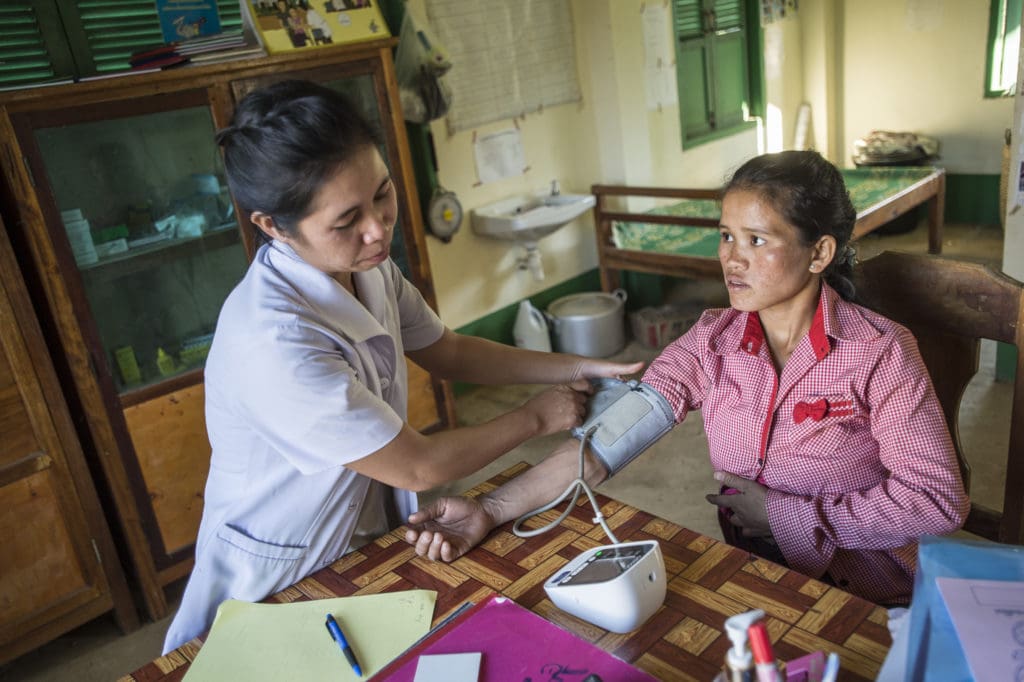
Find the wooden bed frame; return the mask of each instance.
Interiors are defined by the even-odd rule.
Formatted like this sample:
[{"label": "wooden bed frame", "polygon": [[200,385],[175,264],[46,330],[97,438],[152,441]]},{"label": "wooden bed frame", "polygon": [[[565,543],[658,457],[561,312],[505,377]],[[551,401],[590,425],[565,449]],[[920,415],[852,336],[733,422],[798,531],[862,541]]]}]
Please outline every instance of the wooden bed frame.
[{"label": "wooden bed frame", "polygon": [[[721,189],[636,187],[613,185],[592,185],[592,192],[596,199],[594,214],[601,283],[603,291],[612,291],[620,286],[620,271],[633,271],[680,277],[717,279],[723,275],[717,258],[616,248],[613,236],[613,223],[630,222],[676,226],[718,228],[718,219],[625,212],[609,209],[609,197],[638,197],[672,199],[720,199]],[[876,229],[921,204],[927,204],[928,238],[928,252],[936,254],[941,253],[945,187],[945,169],[936,168],[924,178],[871,205],[859,210],[853,233],[854,240]]]}]

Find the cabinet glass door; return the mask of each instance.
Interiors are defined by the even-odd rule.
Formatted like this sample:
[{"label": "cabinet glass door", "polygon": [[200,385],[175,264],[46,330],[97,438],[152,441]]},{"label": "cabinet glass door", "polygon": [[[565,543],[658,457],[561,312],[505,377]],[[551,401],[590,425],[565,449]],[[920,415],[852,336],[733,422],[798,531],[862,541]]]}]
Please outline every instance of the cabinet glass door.
[{"label": "cabinet glass door", "polygon": [[[95,327],[118,393],[130,391],[203,367],[221,305],[248,266],[227,188],[219,149],[214,142],[215,129],[208,107],[199,106],[36,128],[35,137]],[[82,120],[71,113],[67,120]]]}]

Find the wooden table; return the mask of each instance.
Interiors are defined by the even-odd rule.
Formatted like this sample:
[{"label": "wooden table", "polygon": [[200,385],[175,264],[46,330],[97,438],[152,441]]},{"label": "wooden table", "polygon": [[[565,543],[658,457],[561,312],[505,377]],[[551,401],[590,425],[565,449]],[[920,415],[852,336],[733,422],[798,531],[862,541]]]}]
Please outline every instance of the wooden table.
[{"label": "wooden table", "polygon": [[[890,645],[885,609],[830,586],[599,494],[602,512],[621,541],[658,539],[666,562],[668,589],[664,607],[639,629],[626,635],[611,633],[561,612],[546,598],[542,583],[560,567],[584,550],[608,542],[600,527],[591,522],[592,513],[584,496],[576,510],[556,530],[525,540],[511,534],[511,523],[496,529],[486,541],[450,565],[420,559],[402,538],[404,529],[395,530],[265,601],[287,602],[413,589],[436,589],[435,624],[468,600],[477,601],[496,590],[551,621],[604,648],[662,680],[711,680],[720,669],[730,643],[722,630],[726,617],[755,608],[763,608],[777,657],[786,661],[816,650],[837,651],[842,661],[841,680],[874,679]],[[180,680],[203,643],[197,638],[120,680],[143,682]],[[521,462],[468,492],[474,496],[493,489],[530,466]],[[554,519],[558,514],[552,510],[527,524],[535,528]]]}]

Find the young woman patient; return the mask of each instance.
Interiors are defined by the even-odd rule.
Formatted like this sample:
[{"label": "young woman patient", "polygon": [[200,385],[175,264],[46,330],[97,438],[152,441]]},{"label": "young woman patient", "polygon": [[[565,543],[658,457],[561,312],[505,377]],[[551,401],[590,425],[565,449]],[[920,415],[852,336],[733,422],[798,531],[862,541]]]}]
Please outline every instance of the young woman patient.
[{"label": "young woman patient", "polygon": [[[399,191],[380,153],[380,137],[352,104],[334,90],[305,81],[285,81],[253,92],[240,102],[231,126],[219,133],[231,194],[247,211],[260,245],[249,268],[221,310],[205,371],[206,420],[212,451],[194,567],[178,611],[165,640],[167,652],[208,629],[219,604],[227,598],[256,601],[286,587],[395,526],[416,507],[414,493],[466,476],[531,437],[567,430],[581,421],[589,379],[637,372],[643,364],[623,364],[560,354],[531,352],[451,332],[390,258]],[[408,396],[407,357],[440,378],[479,383],[558,383],[522,406],[487,423],[424,436],[406,422]]]},{"label": "young woman patient", "polygon": [[[961,526],[969,507],[944,417],[912,334],[902,326],[853,303],[851,235],[856,216],[839,171],[815,152],[792,151],[755,157],[735,172],[723,195],[719,255],[731,308],[707,310],[690,331],[667,347],[646,370],[642,380],[665,398],[677,424],[692,410],[702,410],[712,465],[723,489],[706,497],[718,510],[725,541],[882,604],[908,603],[920,535],[950,533]],[[569,441],[538,465],[496,491],[477,499],[445,497],[412,515],[407,538],[419,554],[451,562],[496,526],[556,498],[578,471],[578,441]],[[588,451],[585,476],[592,484],[605,479],[608,470]]]}]

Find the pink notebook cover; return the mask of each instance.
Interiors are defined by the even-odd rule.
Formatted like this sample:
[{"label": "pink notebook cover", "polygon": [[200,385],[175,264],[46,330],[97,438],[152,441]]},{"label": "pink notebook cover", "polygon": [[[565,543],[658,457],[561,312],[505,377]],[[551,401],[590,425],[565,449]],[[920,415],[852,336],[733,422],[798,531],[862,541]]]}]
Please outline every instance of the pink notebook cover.
[{"label": "pink notebook cover", "polygon": [[563,629],[505,597],[494,595],[457,616],[454,620],[424,638],[372,678],[377,681],[410,682],[414,679],[419,656],[425,654],[482,653],[479,682],[582,682],[594,674],[603,682],[657,682],[655,678],[596,646]]}]

